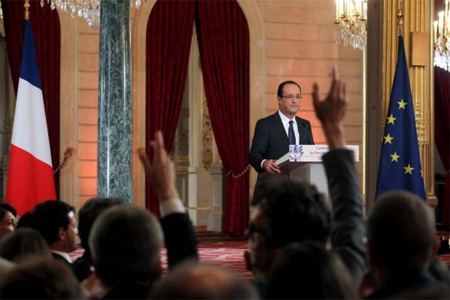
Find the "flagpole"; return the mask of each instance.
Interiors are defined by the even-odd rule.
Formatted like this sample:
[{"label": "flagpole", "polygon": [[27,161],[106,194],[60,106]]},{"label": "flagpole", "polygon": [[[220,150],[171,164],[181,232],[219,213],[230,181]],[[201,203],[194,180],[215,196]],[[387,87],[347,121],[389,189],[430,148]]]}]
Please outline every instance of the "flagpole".
[{"label": "flagpole", "polygon": [[29,11],[30,5],[29,0],[25,0],[24,6],[25,10],[25,20],[29,20]]}]

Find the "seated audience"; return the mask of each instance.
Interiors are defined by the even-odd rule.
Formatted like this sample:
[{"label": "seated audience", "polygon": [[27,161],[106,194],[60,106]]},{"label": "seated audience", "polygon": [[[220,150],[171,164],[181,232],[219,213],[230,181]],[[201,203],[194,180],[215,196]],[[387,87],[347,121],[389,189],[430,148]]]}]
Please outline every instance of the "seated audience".
[{"label": "seated audience", "polygon": [[0,294],[2,299],[84,299],[85,297],[76,279],[68,267],[61,263],[50,258],[38,257],[31,257],[16,266],[12,270],[8,272],[8,276],[0,278]]},{"label": "seated audience", "polygon": [[17,213],[16,209],[7,203],[1,202],[0,205],[0,239],[1,239],[9,233],[14,231],[17,225]]},{"label": "seated audience", "polygon": [[21,222],[21,226],[29,226],[39,232],[49,245],[53,257],[71,267],[71,260],[68,254],[76,249],[77,247],[76,239],[78,231],[73,207],[62,201],[47,201],[39,204],[32,210],[30,214],[26,215],[26,221]]},{"label": "seated audience", "polygon": [[156,285],[150,299],[258,299],[259,297],[256,290],[252,285],[221,267],[214,265],[203,264],[194,262],[187,262],[176,267],[169,275]]},{"label": "seated audience", "polygon": [[52,258],[51,252],[49,246],[40,234],[35,230],[31,228],[19,228],[0,241],[0,256],[12,262],[19,262],[23,259],[30,255],[41,256],[49,258]]},{"label": "seated audience", "polygon": [[356,294],[352,279],[349,273],[338,256],[334,253],[325,249],[323,245],[317,243],[307,242],[289,244],[278,256],[271,271],[269,278],[266,299],[356,299]]},{"label": "seated audience", "polygon": [[367,241],[367,248],[369,268],[375,281],[375,291],[367,298],[372,299],[384,299],[399,293],[428,286],[437,290],[443,286],[429,273],[428,268],[437,250],[435,241],[436,235],[434,216],[432,211],[422,199],[411,193],[404,191],[394,191],[383,194],[377,201],[368,219]]},{"label": "seated audience", "polygon": [[84,254],[72,264],[72,268],[79,281],[86,279],[92,272],[92,266],[91,253],[88,242],[91,229],[94,222],[101,213],[113,206],[124,204],[120,199],[108,198],[94,198],[87,201],[79,211],[78,233],[81,241],[81,245],[84,249]]},{"label": "seated audience", "polygon": [[262,295],[264,295],[268,273],[279,253],[288,243],[310,240],[325,244],[330,236],[332,249],[338,254],[350,272],[352,279],[356,284],[365,268],[365,247],[364,243],[365,229],[360,191],[357,183],[358,179],[354,163],[354,153],[345,148],[343,121],[346,112],[347,100],[345,92],[345,84],[338,79],[337,72],[333,72],[333,79],[331,88],[325,100],[318,100],[318,88],[315,84],[313,96],[316,114],[321,123],[330,151],[322,157],[328,181],[329,191],[334,211],[330,212],[323,196],[319,194],[316,188],[307,183],[288,181],[274,182],[261,188],[255,195],[253,200],[248,232],[249,238],[249,252],[246,256],[247,262],[251,262],[251,267],[255,276],[254,281]]}]

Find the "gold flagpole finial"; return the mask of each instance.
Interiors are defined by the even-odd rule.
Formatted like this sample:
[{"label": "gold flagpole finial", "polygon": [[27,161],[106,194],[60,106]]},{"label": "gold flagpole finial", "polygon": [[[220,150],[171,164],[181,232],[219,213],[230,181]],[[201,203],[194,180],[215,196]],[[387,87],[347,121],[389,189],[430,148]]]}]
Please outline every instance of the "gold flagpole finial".
[{"label": "gold flagpole finial", "polygon": [[399,7],[397,15],[397,22],[398,26],[399,34],[401,37],[403,34],[403,8],[402,10],[403,5],[402,0],[400,0],[399,3]]},{"label": "gold flagpole finial", "polygon": [[28,20],[29,20],[29,11],[30,5],[29,0],[25,0],[24,9],[25,7],[25,19]]}]

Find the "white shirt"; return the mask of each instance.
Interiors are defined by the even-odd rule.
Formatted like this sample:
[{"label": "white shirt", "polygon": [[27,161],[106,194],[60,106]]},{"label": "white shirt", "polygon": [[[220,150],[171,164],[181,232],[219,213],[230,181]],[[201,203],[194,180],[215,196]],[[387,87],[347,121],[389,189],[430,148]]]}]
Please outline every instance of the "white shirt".
[{"label": "white shirt", "polygon": [[[289,137],[289,132],[288,134],[290,124],[289,123],[291,120],[284,115],[281,111],[278,111],[278,113],[280,117],[286,133],[286,136]],[[297,123],[295,117],[294,117],[292,121],[293,121],[293,128],[296,141],[296,145],[300,145],[300,137]],[[263,159],[261,162],[261,168],[263,168],[263,166],[264,162],[268,159]],[[288,150],[287,148],[287,150],[286,153]]]},{"label": "white shirt", "polygon": [[[278,113],[280,117],[286,133],[287,137],[290,135],[288,133],[290,124],[289,123],[291,120],[284,115],[284,114],[279,111],[278,112]],[[294,117],[292,121],[293,121],[293,128],[296,141],[296,145],[299,145],[300,143],[300,137],[297,123],[295,117]]]},{"label": "white shirt", "polygon": [[70,263],[72,263],[72,261],[68,253],[63,252],[55,250],[51,250],[51,252],[61,256],[62,257]]}]

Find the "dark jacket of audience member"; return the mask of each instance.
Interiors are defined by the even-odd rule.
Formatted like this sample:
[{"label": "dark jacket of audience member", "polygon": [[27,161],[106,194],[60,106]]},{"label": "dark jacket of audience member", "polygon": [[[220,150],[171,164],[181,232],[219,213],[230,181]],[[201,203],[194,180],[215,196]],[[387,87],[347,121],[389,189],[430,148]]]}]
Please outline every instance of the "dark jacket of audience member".
[{"label": "dark jacket of audience member", "polygon": [[92,272],[92,265],[91,252],[88,244],[91,229],[94,222],[102,212],[113,206],[124,204],[120,199],[108,198],[94,198],[88,200],[79,211],[78,232],[81,243],[81,245],[84,249],[84,254],[72,264],[72,268],[77,278],[80,282],[87,278]]},{"label": "dark jacket of audience member", "polygon": [[279,255],[275,262],[269,278],[266,298],[271,299],[356,299],[356,294],[350,274],[339,258],[334,252],[326,250],[323,245],[310,242],[304,242],[288,245]]},{"label": "dark jacket of audience member", "polygon": [[12,262],[18,262],[23,259],[30,255],[37,255],[49,258],[52,258],[49,246],[39,233],[35,230],[31,228],[19,228],[0,241],[0,256]]},{"label": "dark jacket of audience member", "polygon": [[83,299],[84,296],[78,282],[68,267],[61,263],[50,258],[34,257],[30,256],[27,260],[18,265],[8,272],[8,276],[1,279],[0,292],[2,299]]}]

